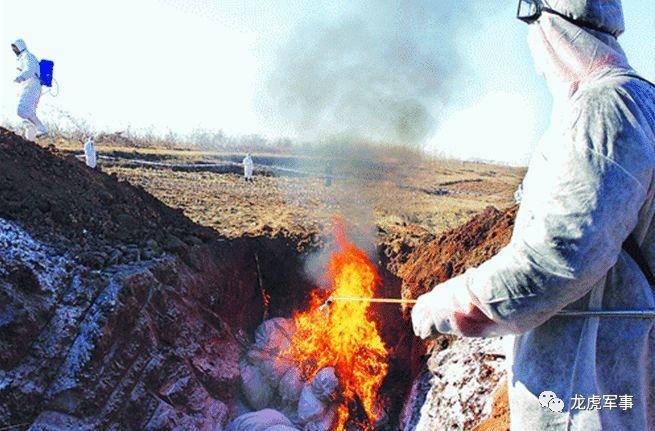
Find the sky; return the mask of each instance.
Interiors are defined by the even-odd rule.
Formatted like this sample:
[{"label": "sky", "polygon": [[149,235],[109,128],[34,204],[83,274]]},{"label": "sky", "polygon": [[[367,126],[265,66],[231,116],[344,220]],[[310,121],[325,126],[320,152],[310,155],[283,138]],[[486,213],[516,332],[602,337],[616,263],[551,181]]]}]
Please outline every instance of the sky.
[{"label": "sky", "polygon": [[[394,2],[390,0],[360,1],[282,0],[270,3],[256,0],[229,1],[183,0],[96,1],[0,0],[0,122],[16,121],[15,57],[8,45],[20,36],[36,56],[53,60],[60,94],[43,96],[39,112],[45,121],[61,121],[61,111],[86,123],[94,130],[116,131],[128,128],[139,131],[191,133],[195,130],[221,130],[230,135],[258,134],[270,138],[316,139],[319,134],[354,132],[359,136],[398,136],[374,133],[374,129],[384,130],[386,121],[396,121],[398,113],[382,109],[353,113],[342,102],[371,103],[353,90],[334,85],[312,89],[314,76],[325,79],[325,70],[311,70],[304,62],[319,68],[330,68],[332,57],[308,56],[311,46],[338,32],[346,37],[360,25],[368,28],[369,32],[353,32],[353,44],[344,45],[344,59],[358,66],[353,79],[369,80],[358,71],[367,67],[366,60],[384,65],[373,53],[386,54],[385,44],[398,44],[436,57],[434,69],[444,76],[430,91],[431,81],[421,78],[421,86],[411,86],[416,66],[423,72],[431,70],[420,57],[413,57],[415,67],[408,69],[390,57],[387,75],[371,66],[375,79],[367,90],[382,94],[391,92],[384,85],[394,86],[387,106],[408,108],[396,102],[407,90],[412,112],[425,108],[427,127],[412,135],[424,149],[450,157],[493,161],[517,165],[525,164],[550,116],[550,98],[544,82],[536,75],[526,41],[528,27],[514,18],[516,0],[499,0],[492,5],[482,0]],[[647,78],[655,81],[655,40],[651,32],[655,3],[651,0],[624,1],[627,32],[619,39],[634,68]],[[329,101],[331,109],[314,109],[308,122],[305,104],[288,95],[302,84],[312,102],[324,93],[347,93],[349,97]],[[409,4],[417,4],[426,9],[398,12]],[[370,123],[370,127],[357,127],[358,122]]]}]

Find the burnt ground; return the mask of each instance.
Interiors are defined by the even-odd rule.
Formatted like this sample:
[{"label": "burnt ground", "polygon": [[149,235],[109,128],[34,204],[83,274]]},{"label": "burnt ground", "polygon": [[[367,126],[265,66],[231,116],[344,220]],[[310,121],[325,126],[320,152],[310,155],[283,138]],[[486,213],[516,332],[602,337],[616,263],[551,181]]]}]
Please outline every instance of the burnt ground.
[{"label": "burnt ground", "polygon": [[[199,212],[168,207],[141,187],[120,178],[127,178],[89,169],[71,156],[24,141],[10,132],[0,128],[0,218],[17,222],[34,237],[53,245],[56,253],[66,257],[66,274],[61,289],[49,293],[38,286],[42,270],[30,263],[0,275],[4,310],[12,316],[0,326],[3,355],[0,371],[11,382],[0,390],[1,426],[34,419],[37,412],[54,412],[74,418],[83,418],[102,428],[123,427],[158,429],[154,423],[174,423],[205,427],[199,412],[228,410],[235,396],[234,376],[224,379],[220,370],[234,369],[242,339],[265,317],[288,316],[292,309],[302,307],[306,292],[313,287],[302,270],[303,255],[323,245],[318,225],[255,223],[239,237],[196,223]],[[379,246],[386,296],[398,295],[402,278],[404,296],[414,296],[496,253],[510,237],[514,210],[505,212],[490,208],[461,228],[435,235],[428,225],[414,225],[402,219],[378,225]],[[418,352],[411,352],[411,329],[405,320],[401,330],[392,324],[382,329],[390,345],[397,345],[395,363],[419,361]],[[71,370],[70,344],[78,342],[90,317],[98,314],[103,331],[87,340],[91,354],[87,364]],[[121,286],[117,309],[93,309],[114,282]],[[82,373],[73,389],[54,391],[65,373]],[[76,310],[68,324],[70,335],[56,330],[58,312]],[[395,379],[407,382],[415,371],[401,365],[392,373]],[[81,279],[91,293],[68,304],[67,295],[79,294]],[[207,365],[218,348],[232,353],[215,365]],[[128,270],[137,264],[140,269],[135,280]],[[387,308],[375,310],[390,321]],[[46,345],[53,349],[51,355],[42,355]],[[185,387],[170,387],[182,379]],[[103,381],[103,390],[96,390],[97,381]],[[397,309],[393,319],[403,321]],[[460,183],[443,187],[461,187]]]}]

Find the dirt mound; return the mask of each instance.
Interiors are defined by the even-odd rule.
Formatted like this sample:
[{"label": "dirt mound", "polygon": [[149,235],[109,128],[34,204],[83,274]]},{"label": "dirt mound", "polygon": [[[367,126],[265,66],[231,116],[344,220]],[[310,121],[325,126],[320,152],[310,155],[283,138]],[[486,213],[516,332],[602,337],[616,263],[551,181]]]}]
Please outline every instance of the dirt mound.
[{"label": "dirt mound", "polygon": [[134,244],[142,249],[149,241],[152,249],[163,247],[175,248],[182,238],[185,242],[190,236],[204,238],[214,235],[210,229],[204,229],[194,224],[179,211],[167,207],[142,189],[117,180],[117,178],[89,168],[71,156],[65,157],[52,147],[44,148],[23,139],[4,128],[0,129],[0,217],[20,222],[29,228],[32,233],[46,235],[57,234],[75,243],[84,245],[115,244]]},{"label": "dirt mound", "polygon": [[464,272],[467,268],[478,266],[494,255],[509,242],[512,233],[517,206],[505,211],[501,211],[493,207],[487,207],[482,213],[474,217],[468,222],[461,226],[446,232],[435,239],[427,241],[415,248],[411,255],[399,269],[398,274],[403,279],[403,298],[415,298],[430,290],[436,285]]},{"label": "dirt mound", "polygon": [[239,361],[252,333],[265,316],[286,316],[303,301],[312,285],[303,275],[301,255],[281,241],[269,238],[215,239],[188,248],[185,253],[109,267],[101,271],[89,271],[78,265],[71,264],[47,243],[36,240],[14,223],[0,220],[0,341],[0,429],[67,430],[127,429],[154,430],[184,429],[221,430],[236,408],[239,395]]},{"label": "dirt mound", "polygon": [[[168,207],[142,189],[90,168],[72,157],[66,157],[53,148],[42,148],[0,127],[0,218],[18,222],[5,224],[4,262],[7,270],[0,274],[0,299],[7,318],[2,323],[0,344],[4,352],[0,357],[0,375],[9,376],[10,384],[0,388],[0,428],[26,422],[45,425],[74,421],[68,428],[85,429],[211,429],[227,420],[235,403],[238,359],[246,337],[264,317],[286,316],[303,305],[312,282],[303,273],[303,259],[297,249],[313,248],[320,241],[311,230],[298,232],[262,225],[246,233],[243,238],[229,240],[193,223],[179,211]],[[414,297],[438,283],[488,259],[510,238],[514,211],[487,210],[466,225],[435,238],[419,229],[407,235],[389,231],[384,255],[398,264],[407,295]],[[409,323],[382,306],[373,310],[389,322],[402,322],[381,328],[386,341],[395,347],[391,362],[406,365],[390,371],[389,385],[407,384],[415,373],[405,368],[414,346]],[[397,297],[399,285],[385,282],[383,296]],[[102,272],[87,271],[66,260],[72,256],[85,266],[105,268]],[[50,248],[62,244],[71,250],[65,254]]]}]

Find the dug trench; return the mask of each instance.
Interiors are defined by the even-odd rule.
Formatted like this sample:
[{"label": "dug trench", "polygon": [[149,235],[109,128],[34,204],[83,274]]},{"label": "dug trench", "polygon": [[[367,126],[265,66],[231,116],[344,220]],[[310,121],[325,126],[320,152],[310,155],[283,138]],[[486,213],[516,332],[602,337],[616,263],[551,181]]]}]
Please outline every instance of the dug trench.
[{"label": "dug trench", "polygon": [[[230,240],[191,222],[179,211],[167,207],[141,189],[94,170],[52,148],[44,149],[0,128],[0,370],[0,428],[43,430],[224,430],[235,417],[254,409],[243,392],[243,359],[256,340],[254,336],[261,323],[276,317],[292,318],[295,311],[306,309],[315,283],[305,270],[305,260],[328,242],[313,232],[297,236],[273,232]],[[477,367],[459,377],[455,386],[473,375],[487,384],[459,405],[440,404],[440,395],[449,383],[439,376],[448,361],[443,352],[458,356],[451,339],[438,340],[427,364],[424,346],[413,338],[407,316],[398,306],[372,305],[371,315],[389,352],[387,374],[377,395],[384,411],[378,423],[361,418],[362,406],[351,407],[354,420],[347,423],[347,429],[410,429],[432,423],[469,428],[479,422],[489,408],[502,373],[491,367]],[[511,226],[511,216],[490,209],[483,220],[488,224],[505,220],[504,229],[481,229],[481,239],[468,238],[449,260],[440,261],[433,247],[456,242],[463,231],[448,232],[438,238],[422,232],[410,241],[384,233],[378,249],[379,297],[414,297],[436,281],[455,275],[473,260],[487,258],[498,250]],[[435,266],[426,272],[410,267],[418,262]],[[494,421],[505,424],[504,412],[494,411]],[[467,410],[456,414],[443,412],[444,407]],[[294,422],[291,429],[312,428]],[[275,429],[265,424],[256,429]]]}]

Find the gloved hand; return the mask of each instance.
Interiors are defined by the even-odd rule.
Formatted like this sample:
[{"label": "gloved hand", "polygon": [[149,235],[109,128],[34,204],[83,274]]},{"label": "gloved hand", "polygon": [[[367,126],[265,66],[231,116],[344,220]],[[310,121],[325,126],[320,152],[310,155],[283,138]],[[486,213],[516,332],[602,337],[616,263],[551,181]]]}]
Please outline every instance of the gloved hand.
[{"label": "gloved hand", "polygon": [[474,303],[474,299],[466,287],[464,275],[449,280],[435,287],[432,291],[420,296],[412,310],[412,321],[414,332],[417,336],[423,339],[435,337],[440,334],[451,334],[463,336],[476,337],[484,336],[485,330],[495,323],[485,315]]}]

